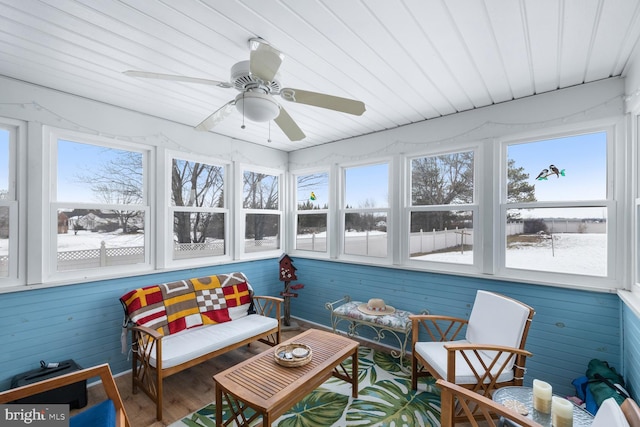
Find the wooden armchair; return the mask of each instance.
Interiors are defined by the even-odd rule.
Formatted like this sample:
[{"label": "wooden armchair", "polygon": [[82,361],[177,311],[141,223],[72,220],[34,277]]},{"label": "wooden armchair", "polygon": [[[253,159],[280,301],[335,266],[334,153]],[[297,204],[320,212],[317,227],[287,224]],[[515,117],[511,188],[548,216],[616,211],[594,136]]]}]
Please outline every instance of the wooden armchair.
[{"label": "wooden armchair", "polygon": [[[493,391],[501,386],[522,385],[526,358],[532,354],[524,349],[534,309],[518,301],[496,293],[478,290],[469,320],[447,316],[429,315],[411,315],[412,325],[412,389],[417,389],[418,377],[430,375],[437,379],[443,379],[481,394],[490,399]],[[421,333],[429,337],[430,341],[420,341]],[[465,336],[458,336],[466,329]],[[463,416],[458,410],[456,416]]]},{"label": "wooden armchair", "polygon": [[131,425],[125,411],[121,397],[108,364],[107,363],[92,367],[9,390],[0,393],[0,404],[8,403],[34,395],[95,377],[99,377],[108,399],[87,409],[71,417],[69,426],[99,426],[130,427]]},{"label": "wooden armchair", "polygon": [[634,400],[628,397],[621,405],[621,409],[630,427],[640,427],[640,409]]},{"label": "wooden armchair", "polygon": [[625,399],[621,405],[613,398],[608,398],[603,401],[599,407],[593,421],[592,426],[595,427],[640,427],[640,409],[634,400],[630,398]]},{"label": "wooden armchair", "polygon": [[[530,419],[480,394],[442,379],[438,379],[435,384],[441,388],[441,427],[454,427],[456,420],[452,415],[455,413],[454,408],[458,408],[464,420],[468,422],[471,427],[487,426],[494,427],[503,425],[505,420],[511,421],[513,425],[519,425],[522,427],[542,427],[541,425]],[[480,425],[477,420],[483,421]]]}]

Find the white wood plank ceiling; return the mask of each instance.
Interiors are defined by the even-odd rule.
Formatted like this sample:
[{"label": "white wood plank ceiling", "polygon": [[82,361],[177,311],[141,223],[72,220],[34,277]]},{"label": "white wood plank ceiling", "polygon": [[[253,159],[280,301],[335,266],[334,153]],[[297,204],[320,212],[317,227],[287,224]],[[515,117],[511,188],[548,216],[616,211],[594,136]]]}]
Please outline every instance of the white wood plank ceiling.
[{"label": "white wood plank ceiling", "polygon": [[236,89],[189,83],[130,77],[121,73],[129,69],[230,81],[230,68],[238,61],[249,59],[248,38],[261,37],[286,55],[279,72],[281,85],[361,100],[367,105],[362,117],[285,101],[275,97],[307,135],[302,141],[292,142],[272,123],[270,143],[268,123],[246,122],[246,129],[241,129],[242,115],[236,110],[210,132],[290,151],[339,140],[615,76],[623,76],[640,34],[640,1],[634,0],[121,0],[0,0],[0,74],[192,126],[238,95]]}]

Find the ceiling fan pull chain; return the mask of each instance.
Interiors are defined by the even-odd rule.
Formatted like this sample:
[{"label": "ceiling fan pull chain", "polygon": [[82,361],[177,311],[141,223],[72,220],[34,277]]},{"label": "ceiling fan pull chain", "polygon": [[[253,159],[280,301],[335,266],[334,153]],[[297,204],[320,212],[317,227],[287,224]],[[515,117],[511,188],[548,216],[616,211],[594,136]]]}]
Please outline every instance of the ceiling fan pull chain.
[{"label": "ceiling fan pull chain", "polygon": [[268,125],[268,138],[267,142],[271,143],[272,142],[271,139],[271,123],[269,120]]},{"label": "ceiling fan pull chain", "polygon": [[244,91],[242,94],[243,101],[242,106],[242,122],[241,129],[245,129],[245,116],[244,111],[245,105],[244,101],[245,93]]}]

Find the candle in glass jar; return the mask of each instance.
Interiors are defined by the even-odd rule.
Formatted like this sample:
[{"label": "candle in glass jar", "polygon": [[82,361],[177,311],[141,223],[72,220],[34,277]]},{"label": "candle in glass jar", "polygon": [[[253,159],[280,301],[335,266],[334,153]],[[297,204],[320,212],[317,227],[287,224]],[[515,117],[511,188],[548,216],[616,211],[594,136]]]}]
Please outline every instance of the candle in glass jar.
[{"label": "candle in glass jar", "polygon": [[553,396],[552,401],[552,427],[572,427],[573,423],[573,404],[566,399],[557,396]]},{"label": "candle in glass jar", "polygon": [[552,386],[548,383],[540,380],[534,379],[533,382],[533,403],[534,409],[540,412],[548,414],[551,412],[552,396]]}]

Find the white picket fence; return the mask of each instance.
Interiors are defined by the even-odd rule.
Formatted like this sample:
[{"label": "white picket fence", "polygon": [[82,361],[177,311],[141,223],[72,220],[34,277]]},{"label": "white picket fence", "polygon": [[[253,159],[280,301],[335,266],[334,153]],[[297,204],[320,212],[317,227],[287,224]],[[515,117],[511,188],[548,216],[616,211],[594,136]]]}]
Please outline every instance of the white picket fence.
[{"label": "white picket fence", "polygon": [[[107,248],[103,241],[99,249],[94,249],[71,251],[62,251],[57,253],[57,263],[58,271],[74,270],[110,266],[143,263],[145,259],[144,246],[137,246],[113,248]],[[174,259],[185,259],[224,255],[225,246],[223,240],[210,242],[174,244]],[[247,252],[254,252],[277,249],[279,241],[278,239],[267,239],[261,240],[247,239],[245,247]],[[0,257],[0,276],[8,274],[8,257]]]},{"label": "white picket fence", "polygon": [[174,243],[173,259],[186,259],[200,257],[215,256],[224,255],[225,246],[223,239],[218,241],[200,243]]},{"label": "white picket fence", "polygon": [[62,251],[57,253],[57,271],[63,271],[92,268],[108,266],[125,265],[145,262],[144,246],[123,247],[115,248],[107,248],[103,240],[99,249],[95,249],[72,251]]},{"label": "white picket fence", "polygon": [[443,230],[422,231],[410,233],[410,255],[419,254],[430,253],[451,248],[452,249],[458,248],[462,251],[464,246],[469,245],[473,245],[473,229],[463,228],[448,229],[446,228]]}]

